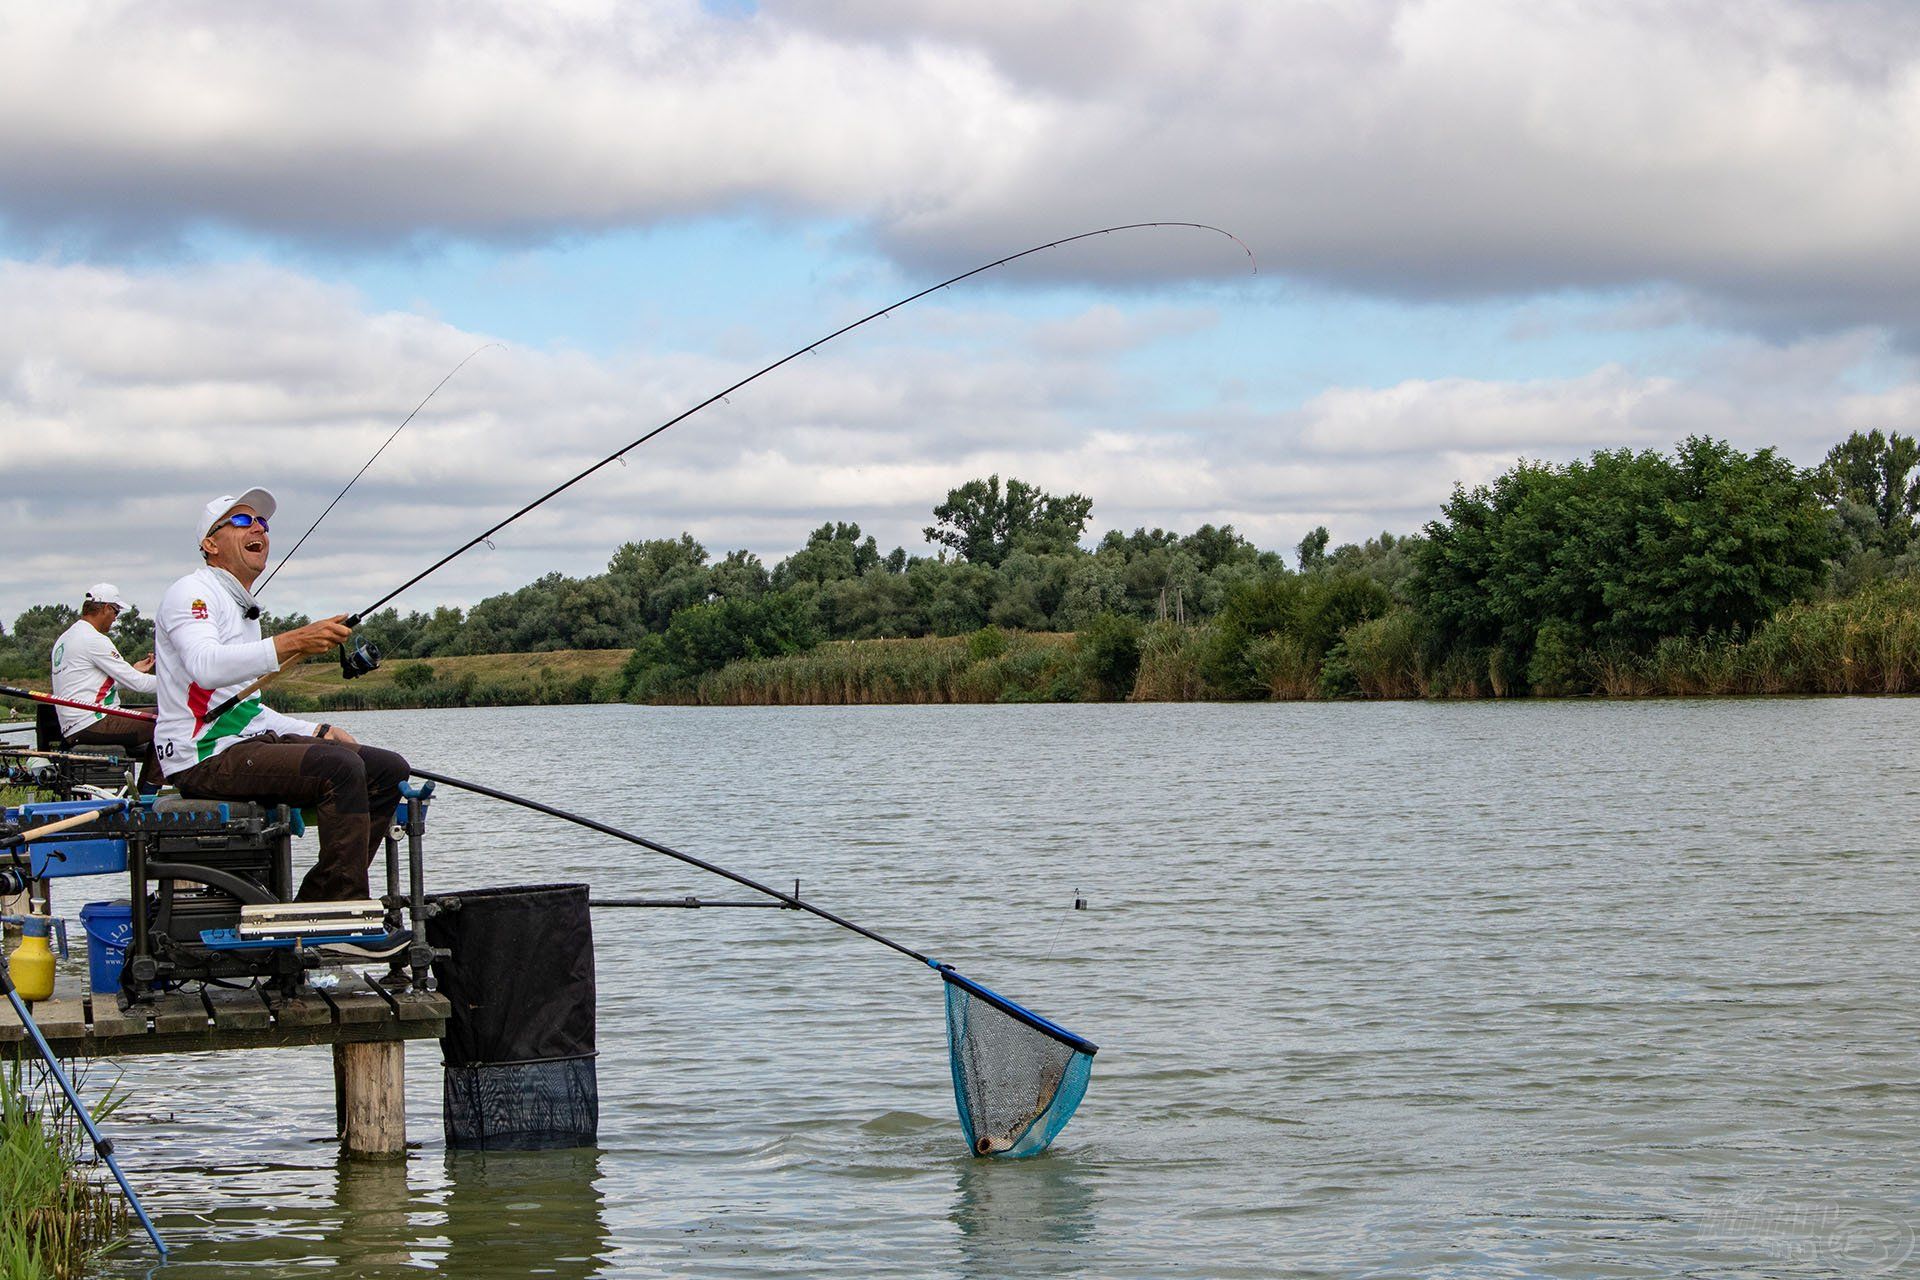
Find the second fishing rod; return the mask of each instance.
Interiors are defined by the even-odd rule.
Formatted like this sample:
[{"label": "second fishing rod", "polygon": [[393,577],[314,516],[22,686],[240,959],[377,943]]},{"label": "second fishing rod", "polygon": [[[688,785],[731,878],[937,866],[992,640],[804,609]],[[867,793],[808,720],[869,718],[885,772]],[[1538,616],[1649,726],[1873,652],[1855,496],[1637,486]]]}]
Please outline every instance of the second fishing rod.
[{"label": "second fishing rod", "polygon": [[[770,373],[840,337],[931,294],[1023,258],[1080,241],[1131,231],[1183,228],[1223,236],[1245,251],[1257,274],[1257,258],[1246,244],[1227,230],[1210,224],[1182,221],[1155,221],[1113,225],[1049,241],[990,261],[916,291],[813,340],[741,378],[625,444],[482,531],[362,609],[338,619],[349,629],[357,628],[364,619],[441,568],[541,506],[671,428]],[[379,651],[364,643],[340,648],[342,675],[349,679],[377,667]],[[261,678],[211,709],[208,719],[214,719],[255,694],[300,660],[296,659]]]}]

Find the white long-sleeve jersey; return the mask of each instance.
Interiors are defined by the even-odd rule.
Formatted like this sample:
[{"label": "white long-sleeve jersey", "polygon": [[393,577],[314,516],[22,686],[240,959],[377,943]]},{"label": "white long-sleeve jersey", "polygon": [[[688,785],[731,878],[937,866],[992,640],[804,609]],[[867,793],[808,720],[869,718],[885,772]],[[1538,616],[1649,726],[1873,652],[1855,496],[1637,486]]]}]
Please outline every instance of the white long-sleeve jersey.
[{"label": "white long-sleeve jersey", "polygon": [[208,711],[279,665],[272,640],[263,638],[257,618],[249,618],[236,596],[244,593],[223,570],[206,567],[176,581],[165,593],[156,617],[156,667],[158,706],[155,745],[164,775],[172,776],[191,768],[246,738],[267,732],[313,735],[318,724],[281,714],[265,706],[255,694],[209,722]]},{"label": "white long-sleeve jersey", "polygon": [[[121,686],[143,694],[155,691],[156,677],[139,671],[124,660],[111,640],[90,622],[78,619],[53,645],[51,661],[51,691],[55,697],[107,706],[121,706],[119,691]],[[103,713],[59,706],[58,715],[62,736],[71,736],[106,719]],[[134,723],[115,718],[115,725],[122,726]]]}]

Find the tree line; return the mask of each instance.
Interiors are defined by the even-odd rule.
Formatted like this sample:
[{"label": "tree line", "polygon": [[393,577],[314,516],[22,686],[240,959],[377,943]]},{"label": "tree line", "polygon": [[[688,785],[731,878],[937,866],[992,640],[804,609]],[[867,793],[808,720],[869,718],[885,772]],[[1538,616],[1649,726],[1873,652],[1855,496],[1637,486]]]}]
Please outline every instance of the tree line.
[{"label": "tree line", "polygon": [[[1814,468],[1801,470],[1769,448],[1749,453],[1708,437],[1689,437],[1670,451],[1605,450],[1566,464],[1522,460],[1487,486],[1459,487],[1421,532],[1333,547],[1324,527],[1311,531],[1288,556],[1256,547],[1229,526],[1113,532],[1083,546],[1093,501],[993,475],[950,490],[923,531],[934,555],[882,550],[855,522],[827,521],[771,569],[746,549],[715,555],[690,535],[622,544],[603,573],[577,578],[555,573],[471,607],[372,614],[361,629],[391,659],[570,649],[632,649],[615,694],[642,699],[672,696],[733,662],[802,653],[828,641],[967,635],[983,630],[1077,633],[1082,696],[1277,697],[1615,691],[1621,676],[1691,644],[1742,645],[1791,605],[1864,597],[1915,576],[1920,447],[1909,435],[1855,432]],[[43,672],[47,647],[76,614],[68,605],[38,605],[22,613],[0,645],[0,671]],[[124,649],[140,650],[152,625],[130,609],[116,631]],[[269,617],[270,630],[305,620]]]}]

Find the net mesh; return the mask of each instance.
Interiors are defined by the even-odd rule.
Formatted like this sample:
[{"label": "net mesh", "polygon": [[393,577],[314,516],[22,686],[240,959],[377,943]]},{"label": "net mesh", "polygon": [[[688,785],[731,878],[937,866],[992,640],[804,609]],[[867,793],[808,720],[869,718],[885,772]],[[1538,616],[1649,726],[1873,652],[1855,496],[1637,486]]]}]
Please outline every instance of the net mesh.
[{"label": "net mesh", "polygon": [[444,1068],[443,1107],[448,1147],[505,1150],[533,1150],[590,1146],[596,1141],[599,1104],[595,1059],[583,1058]]},{"label": "net mesh", "polygon": [[1037,1154],[1046,1148],[1070,1120],[1088,1088],[1094,1047],[1065,1033],[1055,1034],[1036,1014],[1023,1018],[1009,1011],[1018,1007],[943,969],[952,1074],[959,1117],[967,1140],[976,1155],[1018,1158]]}]

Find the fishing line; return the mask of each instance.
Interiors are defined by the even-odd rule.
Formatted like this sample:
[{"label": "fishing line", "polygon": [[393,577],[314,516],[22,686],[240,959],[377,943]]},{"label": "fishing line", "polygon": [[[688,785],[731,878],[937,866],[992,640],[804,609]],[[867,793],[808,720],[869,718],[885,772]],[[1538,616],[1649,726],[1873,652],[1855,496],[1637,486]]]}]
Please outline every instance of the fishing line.
[{"label": "fishing line", "polygon": [[[1050,960],[1052,954],[1067,921],[1071,918],[1070,914],[1062,917],[1052,935],[1044,960]],[[1086,909],[1086,900],[1076,885],[1071,909],[1077,911]]]},{"label": "fishing line", "polygon": [[394,430],[333,499],[273,569],[269,571],[264,581],[250,593],[256,596],[270,584],[278,570],[288,562],[358,480],[433,397],[449,381],[473,358],[490,347],[504,347],[500,342],[488,342],[472,351],[449,371]]},{"label": "fishing line", "polygon": [[[1164,228],[1197,229],[1226,237],[1246,252],[1257,275],[1257,258],[1245,243],[1224,228],[1195,222],[1159,221],[1115,225],[1057,239],[988,262],[917,291],[806,344],[742,378],[636,438],[483,531],[363,609],[342,618],[348,628],[357,627],[364,618],[483,541],[490,546],[492,536],[614,461],[707,407],[818,347],[926,296],[1016,260],[1074,242],[1125,231]],[[296,662],[298,658],[259,679],[208,711],[208,720],[215,719],[265,687]]]}]

